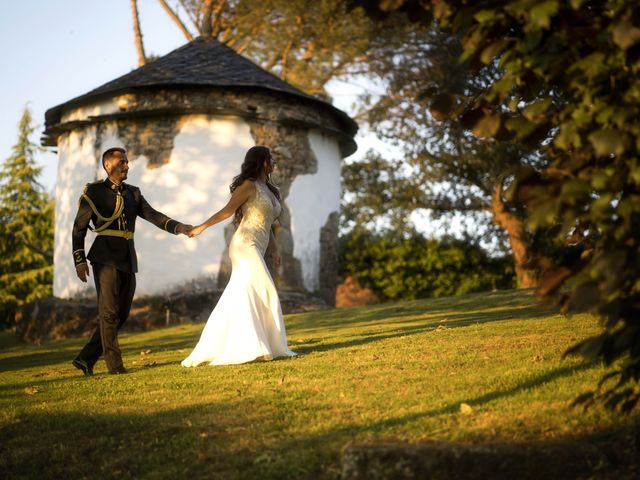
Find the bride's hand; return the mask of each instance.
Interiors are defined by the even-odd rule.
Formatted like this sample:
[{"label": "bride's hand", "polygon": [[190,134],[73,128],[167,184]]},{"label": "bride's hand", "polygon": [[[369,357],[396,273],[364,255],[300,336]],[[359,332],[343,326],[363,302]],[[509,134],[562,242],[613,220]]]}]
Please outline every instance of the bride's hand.
[{"label": "bride's hand", "polygon": [[273,252],[272,254],[272,258],[274,266],[277,268],[279,268],[281,264],[281,257],[279,253],[280,252]]},{"label": "bride's hand", "polygon": [[202,224],[192,228],[189,233],[188,236],[191,238],[195,237],[202,233],[206,228],[206,226]]}]

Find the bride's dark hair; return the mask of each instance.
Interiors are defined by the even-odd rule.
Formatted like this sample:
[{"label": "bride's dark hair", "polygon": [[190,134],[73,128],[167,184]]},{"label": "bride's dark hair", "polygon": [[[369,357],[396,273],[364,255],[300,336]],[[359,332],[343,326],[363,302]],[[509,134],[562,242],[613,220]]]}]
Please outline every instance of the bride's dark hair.
[{"label": "bride's dark hair", "polygon": [[[269,149],[264,146],[254,146],[249,149],[246,154],[243,162],[241,166],[241,172],[233,180],[230,186],[230,192],[232,193],[246,180],[250,180],[255,181],[264,170],[264,161],[271,161],[271,154]],[[279,191],[272,181],[270,175],[267,175],[266,184],[269,189],[280,202],[281,200]],[[240,207],[235,211],[234,223],[237,227],[242,219],[242,208]]]}]

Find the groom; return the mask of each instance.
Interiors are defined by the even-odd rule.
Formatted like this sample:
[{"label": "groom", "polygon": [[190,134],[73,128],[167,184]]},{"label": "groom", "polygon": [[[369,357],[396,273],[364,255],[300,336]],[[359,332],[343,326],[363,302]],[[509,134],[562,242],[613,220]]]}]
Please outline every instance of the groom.
[{"label": "groom", "polygon": [[[192,227],[178,222],[153,209],[142,195],[139,188],[124,183],[129,169],[126,151],[121,148],[110,148],[102,154],[102,164],[108,176],[106,180],[88,184],[81,197],[72,232],[73,256],[77,275],[81,281],[86,283],[89,275],[87,259],[91,262],[97,295],[99,325],[88,342],[71,363],[89,377],[93,372],[93,367],[103,353],[109,374],[126,374],[117,337],[118,330],[128,318],[136,286],[137,258],[133,240],[137,215],[172,234],[188,234]],[[85,237],[88,228],[97,234],[87,257],[84,250]],[[90,220],[94,227],[89,226]]]}]

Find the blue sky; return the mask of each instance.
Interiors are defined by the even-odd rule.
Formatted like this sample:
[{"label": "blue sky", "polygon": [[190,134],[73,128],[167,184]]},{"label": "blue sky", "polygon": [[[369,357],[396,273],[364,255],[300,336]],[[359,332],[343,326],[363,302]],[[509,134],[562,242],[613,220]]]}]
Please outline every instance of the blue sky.
[{"label": "blue sky", "polygon": [[[21,0],[4,3],[0,16],[0,44],[2,48],[3,74],[0,78],[0,105],[4,108],[0,117],[0,161],[4,161],[10,154],[17,137],[17,124],[24,108],[28,103],[38,128],[32,139],[39,143],[44,124],[44,114],[46,110],[91,90],[136,68],[137,56],[134,44],[129,0]],[[184,44],[186,39],[162,9],[157,0],[138,0],[142,30],[147,54],[163,55]],[[363,88],[344,82],[332,82],[327,88],[336,106],[352,114],[351,107]],[[359,150],[349,159],[356,159],[372,148],[384,153],[387,158],[400,156],[398,149],[383,142],[372,135],[361,131],[356,138]],[[57,156],[50,148],[37,154],[37,161],[44,168],[40,181],[50,193],[54,189],[57,170]],[[444,224],[415,212],[413,216],[419,230],[429,233],[441,231]],[[380,87],[366,82],[364,89],[375,90]]]},{"label": "blue sky", "polygon": [[[0,103],[4,110],[0,118],[0,159],[8,158],[17,137],[17,124],[26,104],[31,108],[35,122],[39,128],[33,139],[39,141],[44,123],[44,114],[47,109],[88,91],[135,68],[137,59],[133,39],[129,0],[57,0],[53,1],[21,0],[17,2],[5,2],[0,17],[0,43],[2,47],[3,73],[0,85]],[[147,51],[156,54],[165,54],[184,43],[184,37],[172,24],[156,0],[139,0],[141,18]],[[49,191],[55,185],[57,162],[55,154],[50,151],[38,154],[38,161],[44,168],[41,180]]]},{"label": "blue sky", "polygon": [[[129,0],[21,0],[4,3],[0,17],[0,42],[2,46],[3,74],[0,82],[0,104],[4,108],[0,120],[0,161],[7,158],[17,137],[17,124],[24,108],[28,103],[38,128],[34,140],[39,141],[44,123],[44,114],[47,109],[80,95],[136,68],[137,58],[134,42]],[[157,0],[139,0],[141,26],[147,54],[163,55],[185,43],[185,38],[164,12]],[[57,165],[56,155],[50,150],[38,154],[37,160],[44,168],[41,180],[49,192],[54,188]],[[338,107],[348,110],[358,90],[342,83],[333,85],[330,90]],[[375,143],[375,138],[358,138],[359,154]]]}]

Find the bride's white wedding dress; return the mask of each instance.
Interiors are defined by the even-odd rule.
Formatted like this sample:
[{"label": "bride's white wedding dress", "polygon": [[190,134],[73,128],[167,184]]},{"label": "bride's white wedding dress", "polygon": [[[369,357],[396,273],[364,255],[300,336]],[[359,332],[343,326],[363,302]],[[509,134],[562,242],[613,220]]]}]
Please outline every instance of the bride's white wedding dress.
[{"label": "bride's white wedding dress", "polygon": [[255,181],[256,196],[242,206],[243,217],[229,245],[229,253],[232,265],[232,273],[228,284],[206,323],[200,338],[193,351],[180,365],[187,367],[194,367],[204,363],[216,365],[245,363],[260,358],[269,359],[277,357],[297,355],[287,348],[286,332],[279,298],[273,281],[264,261],[264,254],[268,245],[272,223],[280,215],[281,205],[265,184]]}]

